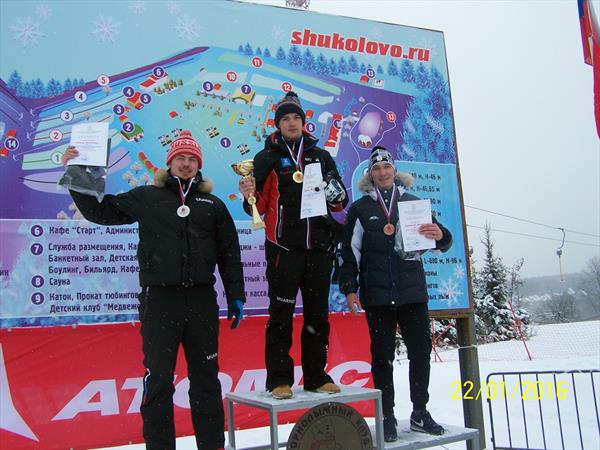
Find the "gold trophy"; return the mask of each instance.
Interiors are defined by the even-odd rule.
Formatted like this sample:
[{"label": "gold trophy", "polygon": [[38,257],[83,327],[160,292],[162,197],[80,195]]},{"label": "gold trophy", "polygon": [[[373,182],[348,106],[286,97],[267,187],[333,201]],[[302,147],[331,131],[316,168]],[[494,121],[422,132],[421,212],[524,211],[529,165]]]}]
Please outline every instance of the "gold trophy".
[{"label": "gold trophy", "polygon": [[[242,178],[249,178],[253,171],[253,160],[244,160],[236,163],[231,164],[232,170],[238,175],[242,176]],[[265,224],[262,220],[256,206],[256,199],[253,194],[250,194],[247,200],[251,206],[252,210],[252,229],[256,230],[257,229],[265,228]]]}]

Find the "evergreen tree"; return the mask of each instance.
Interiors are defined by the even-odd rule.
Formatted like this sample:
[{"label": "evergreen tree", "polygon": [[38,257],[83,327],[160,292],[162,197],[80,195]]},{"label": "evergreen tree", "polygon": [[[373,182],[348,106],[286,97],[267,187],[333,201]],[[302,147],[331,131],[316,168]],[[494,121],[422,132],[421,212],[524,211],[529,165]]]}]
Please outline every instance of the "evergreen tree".
[{"label": "evergreen tree", "polygon": [[286,60],[286,56],[285,52],[281,46],[280,46],[277,51],[276,54],[276,59],[280,61],[284,61]]},{"label": "evergreen tree", "polygon": [[262,52],[260,47],[258,47],[255,54],[257,55],[255,56],[262,56]]},{"label": "evergreen tree", "polygon": [[16,94],[18,96],[26,98],[31,98],[32,96],[32,83],[28,81],[24,83],[21,83],[17,89]]},{"label": "evergreen tree", "polygon": [[58,81],[53,78],[51,78],[48,83],[45,90],[45,96],[48,97],[53,97],[61,94],[63,91],[62,87],[59,81]]},{"label": "evergreen tree", "polygon": [[[492,342],[511,339],[516,339],[520,337],[509,303],[508,280],[509,271],[500,257],[494,253],[494,243],[492,239],[490,225],[486,224],[484,231],[484,236],[481,241],[484,247],[483,268],[476,272],[473,278],[473,288],[475,300],[476,328],[480,339],[486,342]],[[520,322],[522,333],[526,335],[526,327],[529,322],[529,314],[524,310],[518,309],[514,311],[516,317]]]},{"label": "evergreen tree", "polygon": [[74,87],[72,82],[70,78],[66,78],[63,84],[63,90],[65,91],[69,91],[73,89]]},{"label": "evergreen tree", "polygon": [[16,93],[18,91],[22,84],[22,80],[20,75],[15,69],[11,74],[8,81],[7,86],[9,89]]},{"label": "evergreen tree", "polygon": [[377,70],[377,74],[381,75],[385,72],[384,71],[381,65],[379,64],[378,63]]},{"label": "evergreen tree", "polygon": [[423,63],[419,63],[418,67],[417,68],[415,76],[414,76],[417,88],[422,89],[429,87],[429,78],[427,72]]},{"label": "evergreen tree", "polygon": [[253,51],[252,48],[249,43],[247,43],[244,48],[244,54],[247,56],[251,56],[253,55]]},{"label": "evergreen tree", "polygon": [[244,53],[244,47],[241,43],[238,48],[238,52],[243,53]]},{"label": "evergreen tree", "polygon": [[300,66],[302,63],[302,56],[298,47],[298,46],[294,45],[290,48],[287,59],[289,64],[289,65],[296,66]]},{"label": "evergreen tree", "polygon": [[360,68],[360,73],[365,74],[367,70],[367,68],[365,64],[363,63],[361,63]]},{"label": "evergreen tree", "polygon": [[353,73],[357,73],[359,72],[359,68],[358,63],[354,55],[351,55],[350,59],[349,57],[348,68],[349,72]]},{"label": "evergreen tree", "polygon": [[315,69],[315,60],[313,55],[309,48],[307,47],[302,57],[302,68],[307,71],[314,71]]},{"label": "evergreen tree", "polygon": [[329,74],[329,68],[328,63],[323,53],[320,53],[316,61],[316,64],[315,69],[316,73],[320,75],[324,75]]},{"label": "evergreen tree", "polygon": [[271,56],[271,54],[269,48],[265,48],[264,53],[263,51],[263,56],[266,58],[270,58]]},{"label": "evergreen tree", "polygon": [[348,72],[348,67],[346,62],[343,56],[342,56],[339,61],[338,68],[339,73],[342,74],[347,74]]},{"label": "evergreen tree", "polygon": [[414,69],[413,64],[409,59],[404,59],[400,65],[399,75],[400,79],[404,82],[415,82],[415,73]]},{"label": "evergreen tree", "polygon": [[45,88],[43,83],[39,77],[38,79],[33,82],[32,81],[31,89],[31,93],[30,97],[33,98],[43,98],[45,94]]},{"label": "evergreen tree", "polygon": [[390,76],[397,76],[398,74],[398,70],[396,65],[394,61],[392,60],[391,59],[389,65],[388,63],[387,74]]},{"label": "evergreen tree", "polygon": [[337,63],[336,63],[334,58],[332,57],[329,62],[329,73],[334,76],[339,74],[339,71]]}]

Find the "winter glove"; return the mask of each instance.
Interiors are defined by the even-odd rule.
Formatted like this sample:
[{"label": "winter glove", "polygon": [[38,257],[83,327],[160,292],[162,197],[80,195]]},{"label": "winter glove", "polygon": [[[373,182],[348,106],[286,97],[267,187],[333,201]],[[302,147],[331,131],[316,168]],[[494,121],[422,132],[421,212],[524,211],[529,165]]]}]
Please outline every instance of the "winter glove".
[{"label": "winter glove", "polygon": [[335,178],[331,177],[326,177],[326,184],[324,188],[326,198],[327,202],[332,203],[338,203],[343,201],[346,197],[346,193],[343,187],[339,181]]},{"label": "winter glove", "polygon": [[244,315],[243,310],[243,302],[240,300],[235,300],[228,304],[228,310],[227,319],[230,320],[235,317],[231,325],[231,329],[236,329],[239,324],[243,318]]}]

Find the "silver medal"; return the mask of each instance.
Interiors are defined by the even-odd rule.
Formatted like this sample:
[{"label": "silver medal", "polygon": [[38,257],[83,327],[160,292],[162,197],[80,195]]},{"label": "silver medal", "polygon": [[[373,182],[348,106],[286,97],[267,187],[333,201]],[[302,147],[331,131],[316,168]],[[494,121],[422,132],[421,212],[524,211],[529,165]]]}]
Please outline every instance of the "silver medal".
[{"label": "silver medal", "polygon": [[183,218],[188,216],[190,212],[190,208],[186,205],[181,205],[177,210],[177,214],[178,216]]}]

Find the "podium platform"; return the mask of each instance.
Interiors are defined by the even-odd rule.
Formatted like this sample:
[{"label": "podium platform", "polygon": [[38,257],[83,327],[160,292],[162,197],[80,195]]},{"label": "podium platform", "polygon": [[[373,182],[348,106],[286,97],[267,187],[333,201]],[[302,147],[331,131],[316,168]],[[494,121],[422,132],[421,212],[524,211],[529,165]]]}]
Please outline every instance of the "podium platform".
[{"label": "podium platform", "polygon": [[286,446],[286,442],[279,443],[278,428],[278,412],[312,408],[320,404],[330,402],[349,403],[370,400],[375,401],[375,426],[371,432],[378,450],[384,449],[382,417],[381,392],[376,389],[353,387],[343,387],[341,392],[337,394],[324,394],[305,391],[301,388],[293,388],[293,398],[284,400],[274,399],[270,393],[265,391],[258,391],[243,393],[227,393],[225,397],[228,417],[228,443],[227,450],[242,450],[241,448],[236,446],[235,438],[234,407],[236,403],[268,411],[270,424],[270,444],[244,448],[243,450],[251,450],[268,449],[275,450]]},{"label": "podium platform", "polygon": [[[439,423],[445,428],[446,432],[440,436],[436,436],[424,433],[416,432],[410,430],[410,420],[406,420],[398,421],[398,440],[391,443],[384,443],[383,449],[388,450],[412,450],[428,448],[461,441],[471,441],[473,449],[479,449],[479,432],[477,429],[460,427]],[[371,426],[371,432],[374,437],[375,427]]]}]

